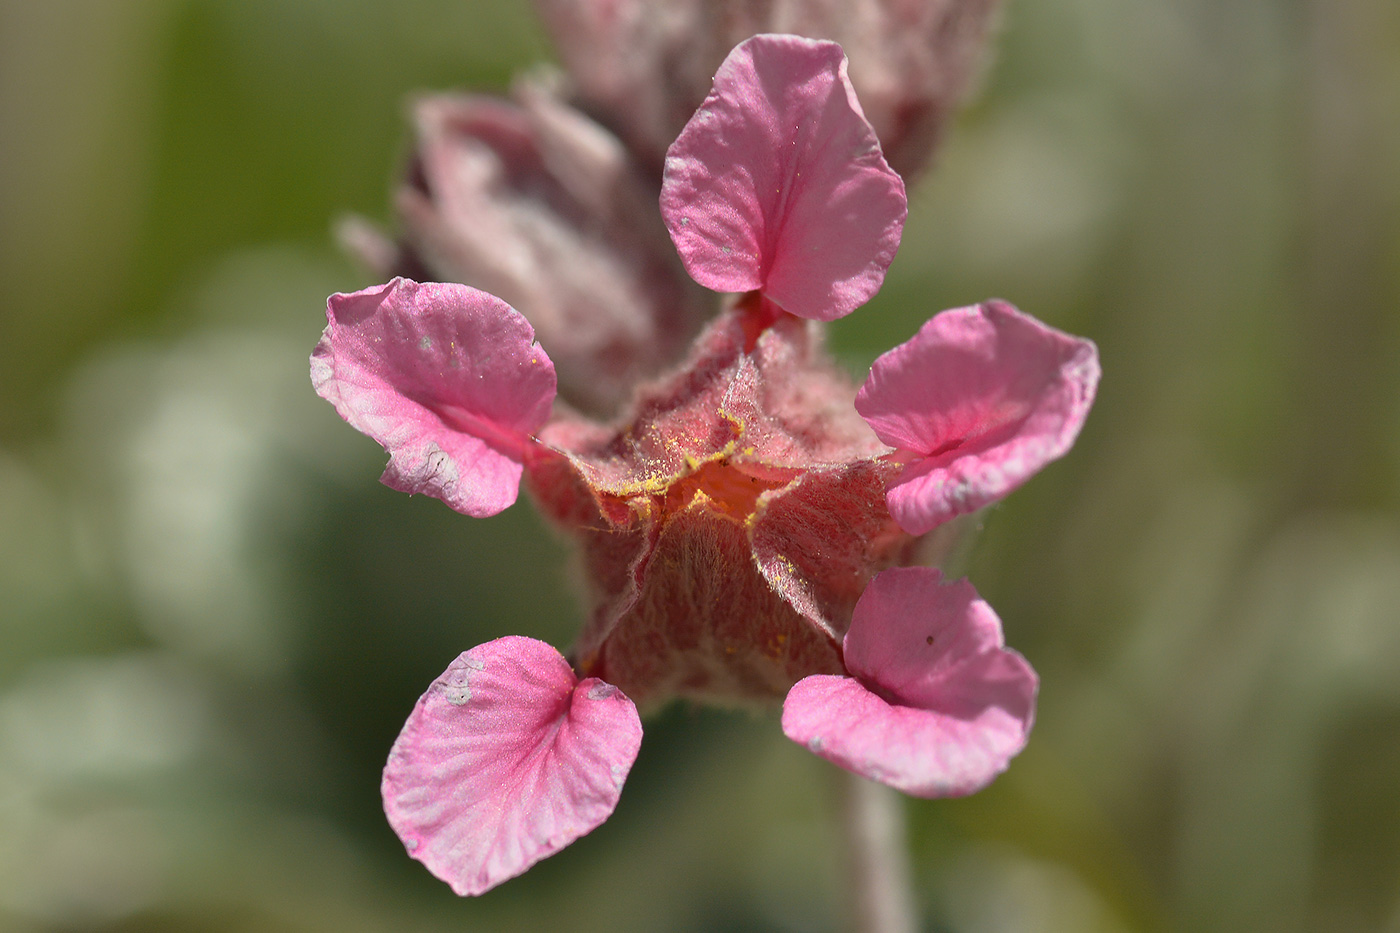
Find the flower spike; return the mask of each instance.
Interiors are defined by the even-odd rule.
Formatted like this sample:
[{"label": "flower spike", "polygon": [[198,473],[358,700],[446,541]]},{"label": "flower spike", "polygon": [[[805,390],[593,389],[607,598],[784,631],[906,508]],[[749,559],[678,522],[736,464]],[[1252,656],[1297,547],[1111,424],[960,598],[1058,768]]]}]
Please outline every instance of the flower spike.
[{"label": "flower spike", "polygon": [[897,449],[908,464],[886,494],[892,517],[910,534],[923,534],[959,514],[971,512],[1012,492],[1043,466],[1068,452],[1087,416],[1101,375],[1095,344],[1050,328],[1006,303],[990,301],[980,305],[941,312],[923,326],[914,338],[877,358],[855,401],[856,408],[883,442]]},{"label": "flower spike", "polygon": [[463,285],[412,282],[399,277],[386,284],[351,294],[335,294],[327,301],[328,324],[311,358],[312,383],[346,421],[384,446],[391,456],[381,480],[395,490],[433,495],[457,511],[477,518],[497,514],[517,499],[525,446],[549,416],[556,391],[555,369],[525,319],[499,298]]},{"label": "flower spike", "polygon": [[635,706],[620,690],[594,677],[579,682],[565,660],[553,647],[533,639],[511,635],[462,653],[421,698],[392,748],[383,776],[382,795],[389,822],[410,853],[460,895],[478,895],[520,873],[599,826],[615,810],[623,783],[639,751],[642,729]]},{"label": "flower spike", "polygon": [[[344,419],[387,449],[386,485],[436,496],[465,515],[489,516],[513,504],[524,481],[542,517],[578,546],[587,620],[569,657],[530,637],[504,637],[462,653],[420,699],[393,746],[380,785],[387,819],[410,853],[461,896],[482,894],[593,830],[612,814],[640,746],[642,709],[677,698],[726,704],[782,701],[786,735],[844,769],[920,797],[962,796],[986,786],[1025,745],[1034,718],[1037,674],[1003,642],[999,618],[966,581],[945,583],[937,569],[903,566],[927,551],[918,537],[1007,493],[1072,445],[1100,378],[1096,348],[997,301],[938,314],[909,341],[876,360],[860,392],[823,349],[821,324],[854,311],[878,290],[898,247],[907,209],[905,189],[856,99],[839,45],[796,35],[753,35],[725,57],[699,110],[689,116],[718,58],[676,23],[705,21],[714,38],[753,16],[827,24],[850,36],[890,151],[917,169],[962,82],[989,0],[921,5],[882,0],[856,16],[836,0],[729,16],[696,1],[661,24],[641,0],[544,0],[562,23],[575,8],[588,35],[659,37],[640,56],[565,55],[590,67],[565,86],[596,123],[541,81],[518,85],[514,104],[478,97],[431,98],[418,105],[418,154],[397,202],[406,229],[400,246],[371,241],[370,259],[409,274],[424,268],[495,290],[404,280],[328,299],[328,324],[310,360],[313,385]],[[642,75],[663,59],[667,80],[621,118],[609,76]],[[659,218],[637,209],[661,166],[655,127],[681,127],[663,162]],[[682,360],[680,345],[702,320],[705,288],[729,293]],[[536,330],[509,303],[524,307],[559,366],[535,344]],[[674,35],[696,40],[673,63]]]},{"label": "flower spike", "polygon": [[857,604],[844,645],[846,667],[852,676],[812,675],[795,684],[784,703],[782,726],[788,737],[843,768],[917,797],[966,796],[986,786],[1024,746],[1033,722],[1038,678],[1022,656],[1003,647],[1000,620],[966,580],[944,585],[937,569],[917,567],[884,570],[871,581]]},{"label": "flower spike", "polygon": [[759,35],[737,45],[717,71],[711,93],[668,151],[661,198],[662,214],[688,271],[700,284],[724,293],[758,290],[789,313],[827,322],[850,313],[876,293],[897,250],[907,209],[904,183],[884,160],[877,137],[862,112],[847,75],[847,61],[838,44],[793,36]]}]

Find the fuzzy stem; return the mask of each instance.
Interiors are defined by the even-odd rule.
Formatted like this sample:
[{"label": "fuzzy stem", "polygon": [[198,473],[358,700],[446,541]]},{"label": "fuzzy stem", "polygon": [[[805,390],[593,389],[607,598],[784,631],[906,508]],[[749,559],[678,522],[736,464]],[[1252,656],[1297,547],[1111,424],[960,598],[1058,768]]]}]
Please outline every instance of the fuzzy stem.
[{"label": "fuzzy stem", "polygon": [[905,831],[903,798],[894,790],[849,773],[845,775],[846,793],[844,821],[856,924],[859,933],[915,933],[916,923]]}]

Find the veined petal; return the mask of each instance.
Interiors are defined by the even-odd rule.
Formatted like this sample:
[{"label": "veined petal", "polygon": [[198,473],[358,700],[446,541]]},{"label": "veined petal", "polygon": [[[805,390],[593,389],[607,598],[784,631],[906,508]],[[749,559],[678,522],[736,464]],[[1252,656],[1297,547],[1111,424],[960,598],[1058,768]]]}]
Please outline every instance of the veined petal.
[{"label": "veined petal", "polygon": [[668,151],[661,198],[663,216],[689,273],[700,283],[717,291],[740,292],[758,289],[789,313],[810,319],[835,320],[862,305],[878,290],[897,249],[907,209],[903,182],[884,160],[876,135],[863,115],[848,78],[846,58],[837,44],[792,36],[758,35],[738,45],[717,71],[711,93]]},{"label": "veined petal", "polygon": [[477,895],[516,875],[600,825],[612,813],[641,743],[641,723],[633,703],[618,689],[594,677],[579,682],[563,657],[551,645],[512,635],[462,653],[421,698],[392,748],[383,776],[382,793],[387,819],[410,853],[460,895]]},{"label": "veined petal", "polygon": [[790,738],[845,769],[923,798],[971,794],[988,784],[1024,746],[1033,722],[1037,677],[1022,656],[1003,647],[999,618],[966,581],[942,585],[939,572],[929,568],[901,568],[884,571],[873,579],[857,604],[845,645],[845,661],[851,677],[816,675],[797,682],[786,697],[781,725]]},{"label": "veined petal", "polygon": [[914,338],[878,358],[856,399],[856,407],[881,440],[905,454],[911,461],[886,495],[891,514],[910,534],[921,534],[959,514],[975,510],[1008,494],[1049,462],[1065,454],[1072,445],[1091,407],[1100,373],[1095,344],[1053,329],[999,300],[940,313],[923,326]]},{"label": "veined petal", "polygon": [[384,446],[391,456],[381,481],[400,491],[433,495],[461,513],[482,517],[498,513],[516,501],[521,474],[524,445],[549,416],[556,389],[555,369],[525,319],[499,298],[464,285],[415,282],[397,277],[389,283],[351,294],[333,294],[327,305],[328,324],[311,358],[312,383],[346,421]]}]

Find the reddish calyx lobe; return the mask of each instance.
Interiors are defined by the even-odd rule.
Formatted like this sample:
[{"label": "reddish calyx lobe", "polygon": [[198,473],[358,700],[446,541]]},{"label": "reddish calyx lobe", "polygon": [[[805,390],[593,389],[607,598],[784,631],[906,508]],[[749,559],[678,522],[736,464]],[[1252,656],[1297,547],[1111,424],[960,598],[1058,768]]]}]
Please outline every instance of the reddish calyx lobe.
[{"label": "reddish calyx lobe", "polygon": [[780,701],[791,684],[811,673],[842,673],[840,641],[861,588],[878,569],[905,560],[913,541],[889,517],[882,490],[900,467],[876,460],[886,450],[851,407],[855,390],[822,353],[812,325],[783,313],[755,329],[756,306],[744,301],[703,333],[690,360],[672,376],[642,391],[624,421],[608,430],[581,420],[557,419],[540,434],[543,445],[526,460],[526,484],[543,512],[581,544],[582,577],[590,586],[590,616],[574,651],[579,672],[615,684],[641,706],[679,695],[709,701]]}]

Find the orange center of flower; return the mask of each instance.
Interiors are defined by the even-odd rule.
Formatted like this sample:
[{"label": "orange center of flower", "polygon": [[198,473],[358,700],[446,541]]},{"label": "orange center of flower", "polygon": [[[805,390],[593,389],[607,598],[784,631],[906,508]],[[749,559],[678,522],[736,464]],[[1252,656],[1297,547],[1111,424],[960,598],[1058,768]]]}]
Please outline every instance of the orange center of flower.
[{"label": "orange center of flower", "polygon": [[702,497],[712,510],[742,523],[754,512],[759,496],[765,491],[783,485],[787,480],[776,481],[764,479],[746,472],[726,459],[707,461],[688,474],[672,482],[664,495],[662,504],[663,514],[672,515],[682,511],[698,497]]}]

